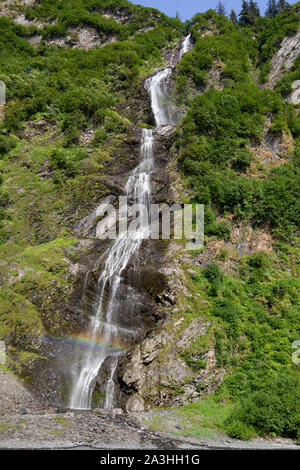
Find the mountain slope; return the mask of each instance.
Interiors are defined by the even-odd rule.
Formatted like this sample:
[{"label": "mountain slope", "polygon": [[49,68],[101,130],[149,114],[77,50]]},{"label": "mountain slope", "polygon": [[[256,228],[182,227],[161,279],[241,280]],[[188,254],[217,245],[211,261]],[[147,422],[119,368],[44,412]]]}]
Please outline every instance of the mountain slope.
[{"label": "mountain slope", "polygon": [[[294,49],[297,43],[300,14],[297,7],[272,19],[258,19],[253,28],[237,26],[212,11],[199,15],[185,25],[156,11],[121,2],[93,0],[78,2],[55,2],[43,0],[21,8],[5,2],[0,20],[1,32],[0,78],[7,85],[7,104],[2,110],[0,143],[1,161],[1,240],[0,253],[1,277],[0,338],[6,340],[10,366],[31,383],[37,393],[56,403],[66,403],[72,358],[69,339],[84,329],[97,295],[97,280],[102,267],[100,257],[107,245],[95,239],[98,205],[123,193],[127,177],[138,161],[141,127],[154,125],[150,102],[142,83],[145,78],[177,57],[184,31],[192,32],[193,50],[184,55],[173,70],[172,89],[173,107],[182,118],[175,131],[161,136],[156,150],[157,170],[153,176],[155,202],[189,202],[205,204],[205,245],[201,252],[186,253],[182,244],[171,241],[144,242],[138,267],[130,265],[125,274],[126,281],[137,293],[137,314],[126,320],[137,325],[138,337],[118,368],[118,402],[129,411],[141,411],[156,406],[183,405],[213,395],[214,400],[236,405],[224,427],[233,437],[250,437],[253,433],[274,434],[298,437],[299,372],[292,360],[293,342],[299,338],[299,150],[300,127],[297,104],[291,105],[292,84],[299,79],[299,61]],[[95,386],[94,405],[103,400],[102,375]],[[279,71],[278,60],[283,46],[286,53],[286,68]],[[279,406],[285,394],[285,409]]]}]

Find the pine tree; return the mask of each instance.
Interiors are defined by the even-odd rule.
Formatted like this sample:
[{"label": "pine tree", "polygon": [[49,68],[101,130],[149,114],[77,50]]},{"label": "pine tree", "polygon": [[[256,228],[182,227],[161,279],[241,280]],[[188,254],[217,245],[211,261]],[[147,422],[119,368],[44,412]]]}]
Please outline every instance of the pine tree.
[{"label": "pine tree", "polygon": [[247,25],[253,25],[254,23],[255,18],[259,17],[260,15],[259,7],[258,7],[257,3],[252,0],[250,0],[249,5],[247,1],[247,0],[243,0],[242,5],[242,9],[240,13],[239,14],[239,19],[240,23]]},{"label": "pine tree", "polygon": [[268,2],[268,6],[266,12],[265,11],[265,16],[270,17],[268,18],[273,18],[278,12],[278,7],[276,3],[276,0],[269,0]]},{"label": "pine tree", "polygon": [[216,10],[216,11],[219,16],[224,16],[226,15],[226,11],[224,3],[220,0],[219,1],[217,5]]},{"label": "pine tree", "polygon": [[260,11],[258,6],[257,3],[252,0],[250,0],[249,5],[249,14],[250,24],[254,24],[255,17],[256,18],[260,16]]},{"label": "pine tree", "polygon": [[239,22],[246,25],[250,24],[249,10],[249,6],[247,0],[243,0],[242,3],[242,8],[239,14]]},{"label": "pine tree", "polygon": [[235,11],[232,9],[229,17],[233,24],[237,24],[238,23],[238,19]]},{"label": "pine tree", "polygon": [[277,12],[280,13],[284,11],[288,10],[292,7],[284,0],[278,0],[277,7]]}]

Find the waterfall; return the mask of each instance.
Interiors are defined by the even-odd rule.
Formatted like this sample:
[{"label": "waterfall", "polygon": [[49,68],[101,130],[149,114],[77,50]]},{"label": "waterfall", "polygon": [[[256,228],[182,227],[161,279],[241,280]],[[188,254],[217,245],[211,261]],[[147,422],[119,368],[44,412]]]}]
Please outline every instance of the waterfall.
[{"label": "waterfall", "polygon": [[166,106],[164,106],[166,100],[168,96],[168,85],[170,76],[172,72],[172,69],[168,67],[146,80],[145,87],[149,94],[151,99],[152,109],[155,119],[157,128],[163,126],[161,125],[171,124],[169,115],[168,114],[168,110]]},{"label": "waterfall", "polygon": [[106,392],[106,396],[104,408],[107,409],[112,409],[114,404],[114,390],[115,386],[114,381],[114,374],[115,374],[118,363],[118,359],[119,358],[115,357],[112,363],[110,376],[107,385]]},{"label": "waterfall", "polygon": [[[121,275],[132,256],[138,250],[143,239],[147,237],[150,229],[148,219],[138,229],[127,233],[120,233],[110,249],[101,275],[98,283],[100,287],[100,293],[95,315],[91,319],[89,330],[89,347],[82,362],[75,374],[75,380],[71,395],[69,406],[73,409],[90,409],[94,382],[101,367],[106,358],[111,355],[110,346],[114,341],[119,339],[123,329],[114,323],[114,315],[116,298],[121,280]],[[126,196],[135,203],[149,204],[151,191],[150,180],[150,174],[153,164],[153,137],[152,130],[143,129],[141,143],[141,161],[129,178],[125,186]],[[110,379],[108,381],[106,395],[111,394],[112,388]],[[108,292],[108,299],[105,309],[104,302],[104,296],[106,288]],[[111,400],[106,396],[106,407],[111,406]],[[99,352],[98,343],[98,338],[101,338],[102,347]]]},{"label": "waterfall", "polygon": [[[116,341],[120,341],[124,335],[131,332],[118,326],[115,317],[117,297],[121,281],[121,276],[133,255],[138,251],[143,240],[150,235],[150,225],[148,220],[142,220],[138,228],[127,233],[121,232],[110,248],[105,263],[104,268],[98,282],[99,288],[99,295],[94,314],[90,321],[88,333],[88,346],[81,361],[75,364],[74,380],[69,403],[69,408],[86,410],[91,408],[93,389],[99,371],[106,358],[112,357],[110,373],[106,387],[105,408],[110,409],[114,406],[114,377],[118,362],[118,357],[121,353],[112,351],[111,345]],[[151,174],[154,165],[153,150],[155,129],[142,129],[140,152],[140,162],[129,177],[125,187],[125,194],[133,204],[143,204],[149,205],[151,201]],[[157,129],[164,125],[172,125],[172,120],[169,114],[167,104],[169,79],[173,69],[169,67],[148,78],[145,82],[145,87],[150,96]],[[190,39],[186,38],[181,49],[188,47]],[[99,350],[99,338],[102,344]],[[107,294],[106,303],[104,300],[105,294]]]},{"label": "waterfall", "polygon": [[181,51],[180,50],[179,61],[185,53],[192,49],[192,47],[191,32],[184,40],[182,44]]}]

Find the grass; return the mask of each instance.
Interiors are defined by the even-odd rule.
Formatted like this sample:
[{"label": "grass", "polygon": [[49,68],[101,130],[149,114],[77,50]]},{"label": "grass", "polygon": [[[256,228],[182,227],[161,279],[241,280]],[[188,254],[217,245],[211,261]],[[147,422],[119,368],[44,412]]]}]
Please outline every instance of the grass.
[{"label": "grass", "polygon": [[224,429],[224,424],[233,409],[234,405],[230,403],[219,403],[210,397],[199,402],[195,402],[190,404],[169,409],[168,413],[158,414],[152,417],[146,424],[152,430],[171,433],[175,435],[180,435],[200,437],[215,437],[216,433],[221,433]]},{"label": "grass", "polygon": [[191,404],[179,407],[174,410],[175,415],[179,417],[183,425],[184,429],[180,434],[191,435],[199,437],[207,436],[208,437],[213,437],[214,433],[223,430],[225,421],[228,417],[232,410],[234,405],[226,403],[218,403],[212,398],[208,398],[200,402],[191,403]]}]

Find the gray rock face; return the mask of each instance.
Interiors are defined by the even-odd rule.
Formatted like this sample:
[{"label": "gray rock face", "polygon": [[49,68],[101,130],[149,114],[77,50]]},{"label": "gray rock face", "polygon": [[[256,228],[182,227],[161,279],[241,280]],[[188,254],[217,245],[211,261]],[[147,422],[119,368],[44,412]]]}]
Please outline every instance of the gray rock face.
[{"label": "gray rock face", "polygon": [[143,412],[145,409],[144,401],[142,397],[136,394],[135,396],[129,398],[126,403],[126,409],[127,413]]},{"label": "gray rock face", "polygon": [[300,104],[300,80],[297,80],[292,83],[292,93],[289,95],[288,100],[291,103],[296,105]]},{"label": "gray rock face", "polygon": [[288,69],[292,67],[294,61],[298,55],[300,51],[300,30],[294,35],[285,37],[282,42],[280,49],[276,52],[271,61],[271,70],[269,75],[269,79],[265,87],[273,88],[276,84],[282,73],[282,68],[284,67]]},{"label": "gray rock face", "polygon": [[187,363],[184,358],[195,339],[208,334],[212,325],[202,317],[196,318],[187,325],[183,316],[176,320],[168,316],[160,327],[131,351],[123,360],[123,366],[120,371],[120,382],[126,384],[124,388],[126,401],[126,392],[131,394],[126,402],[126,410],[130,412],[148,410],[153,406],[169,406],[187,403],[199,398],[205,393],[212,393],[221,381],[225,372],[217,367],[214,347],[208,347],[202,356],[205,367],[199,370],[193,370]]}]

